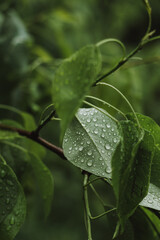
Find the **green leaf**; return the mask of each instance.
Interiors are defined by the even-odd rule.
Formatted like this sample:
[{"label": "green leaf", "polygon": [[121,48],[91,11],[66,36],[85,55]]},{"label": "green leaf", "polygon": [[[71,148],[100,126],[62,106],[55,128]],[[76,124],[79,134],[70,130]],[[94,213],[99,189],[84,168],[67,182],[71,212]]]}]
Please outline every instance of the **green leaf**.
[{"label": "green leaf", "polygon": [[53,82],[53,102],[54,100],[56,110],[60,118],[62,119],[61,124],[61,136],[62,138],[67,127],[73,118],[77,110],[80,106],[85,96],[95,81],[97,76],[100,71],[101,67],[101,56],[99,50],[99,48],[94,45],[89,45],[84,47],[72,55],[71,57],[64,61],[58,69],[54,77]]},{"label": "green leaf", "polygon": [[26,204],[24,194],[20,184],[19,183],[14,173],[11,168],[7,165],[2,156],[0,158],[0,197],[1,201],[0,216],[0,239],[3,240],[10,240],[14,239],[25,219],[26,209]]},{"label": "green leaf", "polygon": [[[137,113],[136,112],[137,117],[142,128],[147,131],[151,133],[154,138],[156,146],[157,145],[160,149],[160,128],[158,124],[151,118],[147,116]],[[128,113],[130,114],[127,114],[127,118],[131,120],[136,122],[134,115],[132,113]]]},{"label": "green leaf", "polygon": [[160,151],[158,147],[155,147],[155,150],[153,159],[151,169],[151,175],[150,184],[147,196],[146,196],[140,204],[140,205],[151,208],[155,209],[160,211],[160,176]]},{"label": "green leaf", "polygon": [[50,211],[51,206],[53,197],[54,184],[53,177],[50,171],[49,170],[41,160],[39,157],[33,154],[31,154],[31,158],[30,163],[33,169],[34,174],[36,178],[38,187],[39,187],[39,193],[43,202],[45,219],[47,217]]},{"label": "green leaf", "polygon": [[77,113],[74,119],[67,130],[64,137],[63,144],[64,153],[66,157],[71,163],[80,168],[101,177],[111,178],[111,160],[114,152],[119,142],[119,134],[116,123],[111,119],[109,117],[93,108],[81,108]]},{"label": "green leaf", "polygon": [[[146,196],[140,204],[140,205],[158,210],[160,210],[160,165],[160,128],[156,122],[151,118],[147,116],[141,114],[137,114],[138,119],[142,128],[147,131],[153,136],[155,143],[155,150],[153,159],[151,167],[151,173],[150,184],[147,196]],[[134,121],[135,121],[133,114],[127,114],[127,117]]]},{"label": "green leaf", "polygon": [[[138,207],[133,215],[130,219],[131,222],[133,226],[134,230],[134,239],[137,240],[143,240],[141,239],[150,240],[158,240],[160,239],[158,233],[157,229],[156,229],[159,225],[158,221],[157,223],[157,219],[156,217],[153,213],[146,209],[141,207]],[[153,221],[155,222],[152,222]]]},{"label": "green leaf", "polygon": [[123,229],[125,222],[128,218],[128,217],[132,215],[138,205],[147,194],[150,179],[151,165],[153,157],[154,151],[154,141],[151,135],[147,132],[144,133],[142,130],[136,128],[133,122],[129,121],[122,121],[121,124],[121,134],[123,137],[120,142],[114,155],[112,161],[113,175],[112,173],[113,182],[113,186],[117,199],[117,209],[118,213],[121,223]]},{"label": "green leaf", "polygon": [[[22,166],[20,165],[22,167],[23,167],[23,164],[25,169],[26,166],[24,164],[24,160],[31,166],[36,179],[38,188],[40,189],[39,193],[41,197],[43,204],[45,218],[46,217],[48,216],[52,201],[53,195],[53,188],[54,186],[53,181],[53,177],[51,173],[39,157],[39,155],[30,151],[30,149],[25,149],[25,144],[22,142],[19,142],[19,144],[11,142],[5,141],[4,143],[9,146],[11,156],[9,156],[11,158],[15,159],[16,162],[21,160],[22,162]],[[8,156],[8,152],[6,155],[7,158]],[[25,139],[21,139],[19,140],[23,140]],[[20,144],[22,143],[22,147]]]}]

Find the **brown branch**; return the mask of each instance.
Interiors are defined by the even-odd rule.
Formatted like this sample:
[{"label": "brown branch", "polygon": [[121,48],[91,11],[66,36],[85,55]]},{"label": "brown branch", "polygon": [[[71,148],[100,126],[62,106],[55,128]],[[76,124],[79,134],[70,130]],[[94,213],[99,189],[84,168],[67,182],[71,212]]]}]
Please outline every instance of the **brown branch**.
[{"label": "brown branch", "polygon": [[24,136],[38,143],[51,151],[55,153],[62,158],[66,160],[66,156],[65,158],[63,151],[60,147],[58,147],[42,138],[34,134],[34,132],[30,132],[26,130],[21,129],[9,126],[2,124],[0,124],[0,129],[14,132],[17,132],[19,135]]}]

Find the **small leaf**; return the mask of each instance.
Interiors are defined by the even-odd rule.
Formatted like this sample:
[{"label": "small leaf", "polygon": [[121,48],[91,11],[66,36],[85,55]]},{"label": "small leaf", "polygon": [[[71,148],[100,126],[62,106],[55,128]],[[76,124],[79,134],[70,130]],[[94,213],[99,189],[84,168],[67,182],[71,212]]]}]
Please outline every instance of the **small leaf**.
[{"label": "small leaf", "polygon": [[84,47],[74,54],[71,57],[64,61],[58,69],[53,80],[53,102],[54,100],[56,110],[60,118],[62,119],[61,124],[61,136],[62,138],[67,127],[73,118],[77,110],[80,106],[85,96],[95,81],[97,76],[100,71],[101,67],[101,56],[99,50],[99,48],[94,45],[89,45]]},{"label": "small leaf", "polygon": [[64,137],[63,144],[64,153],[66,157],[71,163],[80,168],[94,174],[98,176],[104,177],[111,178],[111,160],[114,152],[119,142],[119,134],[116,123],[111,119],[109,117],[93,108],[81,108],[77,113],[75,118],[70,125],[66,132]]},{"label": "small leaf", "polygon": [[117,197],[117,209],[118,213],[121,223],[123,229],[125,222],[128,218],[128,217],[132,215],[138,205],[147,194],[149,185],[150,178],[151,166],[152,161],[154,152],[154,141],[151,135],[147,132],[143,133],[143,131],[136,128],[133,122],[129,121],[125,121],[121,123],[122,134],[123,138],[116,151],[113,157],[112,163],[113,167],[113,172],[112,176],[113,180],[113,186],[115,193]]},{"label": "small leaf", "polygon": [[7,165],[2,156],[1,155],[0,162],[0,197],[1,201],[0,216],[0,239],[3,240],[13,240],[20,228],[24,221],[26,212],[26,204],[24,194],[22,189],[14,173],[11,168]]}]

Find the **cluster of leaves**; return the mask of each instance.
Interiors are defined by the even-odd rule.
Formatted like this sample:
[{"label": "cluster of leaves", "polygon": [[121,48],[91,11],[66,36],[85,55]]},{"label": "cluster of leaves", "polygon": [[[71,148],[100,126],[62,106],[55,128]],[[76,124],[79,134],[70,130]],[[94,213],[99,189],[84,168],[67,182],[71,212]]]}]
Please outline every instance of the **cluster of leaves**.
[{"label": "cluster of leaves", "polygon": [[[45,154],[45,149],[38,145],[38,144],[20,136],[18,133],[14,132],[1,130],[0,133],[0,190],[1,208],[0,231],[1,239],[4,240],[8,239],[13,239],[19,231],[21,227],[24,222],[26,214],[26,201],[23,188],[27,189],[25,185],[31,184],[35,185],[35,191],[38,186],[39,196],[43,205],[44,211],[44,217],[48,216],[50,210],[53,192],[53,178],[51,173],[42,160]],[[21,116],[22,124],[12,120],[1,120],[1,124],[5,124],[13,127],[17,127],[21,129],[25,129],[30,131],[34,130],[36,126],[34,120],[31,115],[17,110],[13,108],[8,108],[13,111],[14,111]],[[6,108],[3,104],[0,108]],[[28,181],[31,177],[30,184]],[[35,180],[36,185],[34,183]]]}]

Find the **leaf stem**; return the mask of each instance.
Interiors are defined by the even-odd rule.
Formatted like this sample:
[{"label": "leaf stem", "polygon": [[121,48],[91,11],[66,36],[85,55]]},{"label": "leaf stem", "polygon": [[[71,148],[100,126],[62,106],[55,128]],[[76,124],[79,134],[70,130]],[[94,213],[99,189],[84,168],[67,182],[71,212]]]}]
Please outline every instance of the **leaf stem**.
[{"label": "leaf stem", "polygon": [[89,176],[88,173],[85,172],[84,175],[83,187],[84,193],[83,192],[84,196],[84,202],[85,208],[86,218],[87,228],[88,236],[88,240],[92,240],[91,224],[91,215],[89,207],[88,193],[88,189],[87,186],[86,186],[89,180]]},{"label": "leaf stem", "polygon": [[89,185],[96,196],[103,206],[105,206],[105,204],[103,200],[98,193],[93,185],[90,183],[90,185]]},{"label": "leaf stem", "polygon": [[128,100],[124,95],[122,92],[112,85],[104,82],[99,82],[101,83],[97,83],[97,85],[104,85],[109,87],[113,89],[119,93],[127,103],[132,111],[134,115],[137,122],[139,128],[140,128],[140,124],[136,114],[132,106]]},{"label": "leaf stem", "polygon": [[98,79],[97,80],[94,85],[94,86],[103,79],[110,75],[118,69],[123,65],[133,56],[141,50],[143,46],[141,43],[141,41],[136,48],[126,57],[124,58],[120,61],[110,70],[105,74]]},{"label": "leaf stem", "polygon": [[46,119],[42,121],[42,123],[38,126],[36,130],[32,131],[32,133],[38,136],[41,129],[55,116],[56,111],[54,110],[53,110]]},{"label": "leaf stem", "polygon": [[111,212],[116,210],[116,208],[113,208],[109,210],[104,212],[103,213],[98,215],[98,216],[93,217],[91,216],[92,221],[93,220],[98,219]]},{"label": "leaf stem", "polygon": [[123,55],[122,60],[126,55],[126,49],[124,45],[120,40],[112,38],[107,38],[109,39],[105,39],[97,43],[96,46],[99,47],[104,44],[109,43],[111,42],[116,43],[120,45],[123,51]]},{"label": "leaf stem", "polygon": [[88,105],[96,109],[104,114],[109,117],[114,121],[118,123],[118,120],[111,115],[106,111],[101,108],[98,107],[93,104],[89,103],[89,102],[84,100],[83,102]]},{"label": "leaf stem", "polygon": [[5,125],[0,123],[0,129],[9,131],[13,132],[17,132],[19,135],[24,136],[38,143],[51,151],[55,153],[63,159],[67,160],[66,159],[66,157],[64,155],[63,151],[60,147],[56,146],[55,145],[40,137],[35,135],[33,132],[30,132],[26,130],[13,127]]},{"label": "leaf stem", "polygon": [[87,94],[86,98],[90,98],[98,101],[103,103],[103,104],[107,105],[115,110],[119,113],[126,119],[127,119],[127,118],[124,113],[109,103],[103,100],[93,96],[88,96]]}]

